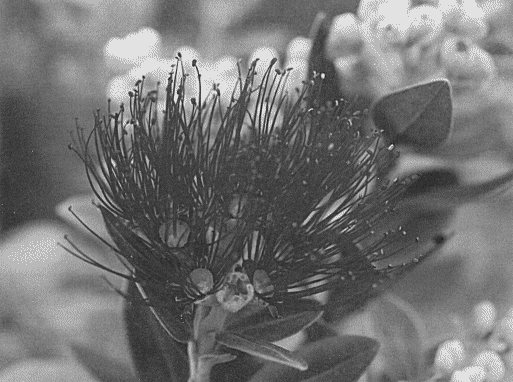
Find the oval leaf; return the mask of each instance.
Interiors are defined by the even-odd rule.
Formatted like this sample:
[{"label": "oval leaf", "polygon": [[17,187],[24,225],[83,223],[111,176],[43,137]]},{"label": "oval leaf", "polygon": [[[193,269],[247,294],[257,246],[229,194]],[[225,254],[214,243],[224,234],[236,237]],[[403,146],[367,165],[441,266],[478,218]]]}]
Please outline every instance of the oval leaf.
[{"label": "oval leaf", "polygon": [[236,334],[224,331],[226,332],[217,333],[216,338],[217,342],[225,346],[267,360],[282,364],[300,370],[306,370],[308,366],[303,359],[291,352],[278,346],[258,340],[246,338]]},{"label": "oval leaf", "polygon": [[98,381],[105,382],[135,382],[139,381],[132,372],[129,366],[122,363],[117,360],[111,358],[105,354],[101,354],[97,351],[80,344],[73,343],[69,346],[78,360]]},{"label": "oval leaf", "polygon": [[126,302],[125,313],[125,319],[128,338],[136,370],[141,381],[162,381],[181,382],[187,380],[188,376],[188,363],[186,350],[186,346],[178,342],[174,341],[156,321],[154,316],[144,302],[134,282],[130,282],[128,288],[127,294],[131,300]]},{"label": "oval leaf", "polygon": [[358,380],[374,358],[379,348],[379,343],[373,339],[361,336],[343,336],[339,337],[332,337],[312,343],[299,350],[297,353],[307,361],[309,368],[303,372],[278,365],[270,364],[264,367],[251,378],[249,382],[295,382],[299,381],[316,382],[340,382],[338,381],[350,382]]},{"label": "oval leaf", "polygon": [[377,128],[383,131],[390,143],[409,145],[418,150],[431,150],[441,145],[446,141],[450,134],[452,122],[452,104],[450,83],[446,80],[438,80],[429,83],[417,85],[389,94],[376,102],[372,110],[372,118]]}]

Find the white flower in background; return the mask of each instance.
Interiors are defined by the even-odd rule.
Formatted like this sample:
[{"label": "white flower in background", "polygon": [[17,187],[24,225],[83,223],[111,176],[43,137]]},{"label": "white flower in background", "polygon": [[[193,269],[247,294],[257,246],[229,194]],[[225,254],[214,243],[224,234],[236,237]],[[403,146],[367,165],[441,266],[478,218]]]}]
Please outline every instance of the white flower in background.
[{"label": "white flower in background", "polygon": [[[134,84],[144,76],[144,86],[146,90],[156,89],[160,82],[159,94],[160,100],[158,107],[164,110],[164,88],[176,56],[180,54],[186,74],[193,74],[187,82],[189,98],[199,98],[199,85],[196,77],[196,69],[200,71],[202,82],[201,96],[203,101],[207,100],[214,88],[221,93],[220,101],[227,105],[230,101],[234,90],[239,79],[239,67],[243,76],[252,61],[258,59],[257,71],[260,67],[263,75],[271,60],[280,56],[275,48],[267,47],[260,47],[251,52],[247,67],[241,65],[235,57],[229,56],[222,57],[214,61],[205,60],[196,49],[188,46],[183,46],[175,50],[173,54],[166,55],[162,48],[162,39],[158,32],[150,28],[144,28],[135,33],[131,33],[123,38],[113,38],[106,45],[104,49],[104,58],[107,66],[120,74],[110,80],[106,90],[107,96],[116,108],[120,103],[129,104],[129,92],[134,89]],[[284,90],[293,93],[296,88],[300,88],[307,75],[308,67],[308,57],[311,44],[310,40],[302,37],[297,37],[290,42],[287,48],[286,59],[284,69],[290,68]],[[198,60],[199,64],[197,69],[192,64],[193,60]]]},{"label": "white flower in background", "polygon": [[336,17],[333,21],[326,53],[334,62],[347,88],[356,94],[367,94],[375,98],[401,87],[414,83],[447,76],[457,93],[479,89],[495,72],[495,66],[491,55],[479,46],[479,41],[488,34],[490,15],[496,14],[498,6],[492,7],[486,2],[479,4],[474,0],[455,0],[433,1],[426,4],[412,6],[411,0],[361,0],[357,14],[347,13]]},{"label": "white flower in background", "polygon": [[119,71],[130,69],[143,63],[146,59],[159,57],[161,53],[162,43],[160,34],[155,30],[151,28],[143,28],[136,32],[129,34],[123,38],[111,38],[104,47],[104,53],[105,61],[108,67],[114,70]]}]

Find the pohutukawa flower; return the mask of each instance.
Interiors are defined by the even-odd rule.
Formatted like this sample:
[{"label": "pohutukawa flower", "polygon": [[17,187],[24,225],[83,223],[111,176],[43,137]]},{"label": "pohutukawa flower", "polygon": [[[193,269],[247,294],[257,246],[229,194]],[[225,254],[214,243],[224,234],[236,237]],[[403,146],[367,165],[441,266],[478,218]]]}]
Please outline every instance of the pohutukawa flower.
[{"label": "pohutukawa flower", "polygon": [[[127,267],[127,274],[111,272],[137,283],[141,292],[174,339],[185,343],[193,336],[194,318],[200,306],[214,306],[231,315],[251,306],[267,307],[270,315],[277,317],[306,304],[312,296],[346,285],[360,302],[369,297],[374,287],[408,265],[394,263],[394,257],[411,248],[407,245],[398,251],[392,244],[407,234],[403,226],[387,232],[375,231],[375,227],[383,226],[412,179],[387,182],[377,174],[387,174],[397,156],[392,145],[385,148],[379,130],[365,137],[360,132],[362,113],[351,111],[350,105],[342,100],[321,106],[316,97],[322,87],[322,75],[317,75],[292,97],[284,91],[288,70],[273,69],[274,62],[260,75],[261,83],[255,83],[256,62],[250,67],[246,78],[240,77],[229,104],[222,105],[215,85],[207,98],[203,96],[199,69],[194,61],[196,76],[184,75],[179,57],[167,84],[164,116],[156,115],[157,91],[143,95],[143,81],[132,91],[128,114],[125,107],[103,118],[96,114],[94,130],[88,136],[79,128],[77,144],[71,148],[82,158],[108,230],[117,247],[113,249]],[[200,92],[186,103],[188,81],[198,81]],[[75,247],[75,254],[90,263],[108,269]],[[417,238],[411,237],[412,246]]]}]

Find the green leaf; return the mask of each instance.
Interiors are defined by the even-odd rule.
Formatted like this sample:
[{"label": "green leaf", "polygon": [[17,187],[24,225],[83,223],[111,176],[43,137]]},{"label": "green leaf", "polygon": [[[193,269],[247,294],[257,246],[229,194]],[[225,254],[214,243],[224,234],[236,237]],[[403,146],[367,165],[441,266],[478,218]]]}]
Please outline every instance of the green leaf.
[{"label": "green leaf", "polygon": [[181,382],[187,380],[188,376],[188,363],[186,350],[186,346],[172,339],[157,321],[152,313],[141,297],[135,283],[130,282],[128,288],[127,294],[130,299],[127,303],[125,309],[125,319],[128,338],[135,366],[141,381],[152,381]]},{"label": "green leaf", "polygon": [[315,311],[311,312],[303,312],[286,316],[282,318],[267,320],[255,325],[241,327],[231,331],[245,337],[249,337],[268,342],[275,342],[295,334],[308,327],[321,317],[322,312]]},{"label": "green leaf", "polygon": [[431,150],[441,145],[446,141],[450,134],[452,123],[452,104],[450,83],[446,80],[438,80],[432,82],[409,87],[390,94],[377,101],[372,110],[372,118],[377,128],[383,131],[390,143],[408,145],[420,151]]},{"label": "green leaf", "polygon": [[374,358],[379,348],[379,343],[373,339],[361,336],[343,336],[339,337],[332,337],[312,343],[299,350],[298,355],[305,359],[309,367],[306,371],[300,371],[284,367],[280,365],[270,364],[264,367],[251,378],[249,382],[295,382],[299,381],[312,382],[340,382],[338,381],[350,382],[358,380],[367,368]]},{"label": "green leaf", "polygon": [[491,195],[505,190],[506,187],[511,185],[513,178],[513,170],[498,177],[481,183],[461,185],[458,184],[445,187],[440,187],[431,191],[410,196],[408,194],[405,199],[401,201],[401,206],[408,208],[412,206],[418,208],[434,210],[445,210],[456,207],[461,206],[462,204],[474,202]]},{"label": "green leaf", "polygon": [[216,338],[217,342],[227,347],[267,360],[282,364],[300,370],[305,370],[309,367],[300,357],[289,351],[273,344],[253,339],[246,338],[236,334],[224,331],[216,334]]},{"label": "green leaf", "polygon": [[422,320],[411,306],[397,296],[390,294],[384,294],[369,305],[373,325],[376,335],[382,346],[379,356],[381,360],[380,364],[384,366],[384,370],[380,370],[380,376],[384,375],[391,380],[415,380],[419,378],[424,370],[424,352],[427,334],[425,326]]},{"label": "green leaf", "polygon": [[117,360],[110,358],[107,354],[102,354],[95,350],[80,344],[72,343],[70,347],[76,358],[91,374],[96,379],[101,382],[135,382],[139,381],[133,373],[129,366]]},{"label": "green leaf", "polygon": [[340,81],[334,64],[331,60],[327,58],[325,50],[330,28],[330,24],[325,14],[321,12],[318,13],[312,26],[311,32],[312,46],[309,59],[309,76],[314,72],[324,74],[324,78],[318,100],[322,104],[330,101],[339,100],[342,96],[342,92],[339,85]]}]

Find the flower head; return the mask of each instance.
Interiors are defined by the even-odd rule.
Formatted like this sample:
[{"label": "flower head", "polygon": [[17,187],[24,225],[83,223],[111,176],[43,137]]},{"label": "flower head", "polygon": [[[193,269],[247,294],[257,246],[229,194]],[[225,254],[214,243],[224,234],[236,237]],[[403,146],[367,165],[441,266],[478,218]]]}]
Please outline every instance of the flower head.
[{"label": "flower head", "polygon": [[[393,145],[384,147],[379,130],[365,136],[360,133],[362,113],[350,111],[350,105],[340,100],[321,106],[316,97],[322,89],[322,75],[317,75],[300,89],[292,102],[284,88],[289,72],[273,69],[274,62],[260,75],[261,81],[255,84],[256,60],[244,80],[241,75],[228,105],[223,105],[216,85],[207,95],[202,94],[201,74],[194,60],[196,76],[185,73],[179,57],[168,80],[163,118],[157,114],[158,92],[143,93],[143,81],[131,92],[128,119],[125,108],[102,119],[97,112],[93,132],[88,135],[78,128],[78,143],[73,148],[84,162],[108,230],[116,246],[115,251],[129,271],[127,275],[115,273],[136,282],[142,294],[176,339],[185,342],[190,334],[194,305],[216,303],[230,313],[237,313],[249,304],[269,307],[273,315],[284,313],[316,294],[347,285],[348,291],[361,302],[368,297],[375,286],[406,265],[393,263],[394,256],[408,249],[407,244],[399,250],[392,244],[407,234],[403,226],[383,233],[376,230],[393,212],[396,204],[412,179],[389,182],[379,178],[392,167],[397,156]],[[195,76],[199,84],[197,97],[186,98],[188,84]],[[100,264],[75,249],[77,255],[96,266]]]}]

